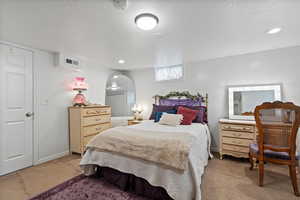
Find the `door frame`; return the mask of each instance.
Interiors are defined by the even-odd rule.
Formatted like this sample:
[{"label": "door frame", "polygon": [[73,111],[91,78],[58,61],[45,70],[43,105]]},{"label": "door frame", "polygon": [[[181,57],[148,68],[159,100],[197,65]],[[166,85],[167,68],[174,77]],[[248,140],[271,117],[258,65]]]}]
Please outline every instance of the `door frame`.
[{"label": "door frame", "polygon": [[[33,156],[32,165],[35,165],[39,164],[39,152],[38,154],[39,145],[38,140],[39,136],[38,132],[39,128],[38,126],[39,122],[39,115],[38,96],[38,78],[37,80],[38,74],[38,70],[36,64],[35,66],[36,60],[36,56],[35,56],[39,51],[39,50],[28,47],[27,47],[10,42],[0,40],[0,44],[13,47],[18,48],[32,52],[32,67],[33,87],[32,92],[33,98],[33,110],[34,114],[33,119],[33,134],[32,132],[33,140],[32,142],[33,146]],[[0,125],[0,130],[3,130],[2,123]],[[3,120],[1,114],[0,116],[0,120]],[[0,136],[0,142],[2,142],[2,138]],[[0,170],[0,174],[1,176],[1,172]],[[0,156],[1,158],[1,153]]]}]

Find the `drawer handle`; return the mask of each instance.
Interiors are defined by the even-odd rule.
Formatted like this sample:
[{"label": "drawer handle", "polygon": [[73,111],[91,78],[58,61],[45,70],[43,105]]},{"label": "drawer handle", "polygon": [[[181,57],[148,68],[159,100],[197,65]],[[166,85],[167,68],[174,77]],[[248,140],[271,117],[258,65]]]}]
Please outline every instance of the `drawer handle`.
[{"label": "drawer handle", "polygon": [[97,131],[102,129],[100,128],[96,128]]},{"label": "drawer handle", "polygon": [[232,143],[235,144],[241,144],[241,142],[239,141],[234,141],[233,139]]},{"label": "drawer handle", "polygon": [[241,136],[243,134],[239,133],[236,133],[235,136]]},{"label": "drawer handle", "polygon": [[95,121],[101,121],[101,119],[95,119]]},{"label": "drawer handle", "polygon": [[97,114],[97,112],[91,111],[87,111],[87,114]]},{"label": "drawer handle", "polygon": [[248,130],[248,131],[251,130],[249,127],[234,127],[228,126],[224,126],[224,129],[228,129],[237,130],[245,130],[243,131]]}]

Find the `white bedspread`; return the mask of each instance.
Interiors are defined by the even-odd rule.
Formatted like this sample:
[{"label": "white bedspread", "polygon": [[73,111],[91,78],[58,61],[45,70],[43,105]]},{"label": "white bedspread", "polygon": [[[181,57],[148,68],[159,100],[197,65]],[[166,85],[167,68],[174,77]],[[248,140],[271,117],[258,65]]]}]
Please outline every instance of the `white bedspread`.
[{"label": "white bedspread", "polygon": [[152,185],[156,186],[160,186],[166,189],[166,190],[171,197],[176,200],[201,200],[201,194],[200,187],[201,181],[201,177],[203,174],[205,166],[207,165],[210,154],[210,134],[207,125],[204,125],[197,123],[190,125],[182,125],[174,127],[171,126],[161,125],[152,121],[146,121],[141,124],[130,126],[130,128],[154,131],[156,130],[170,132],[187,132],[195,136],[192,146],[189,156],[189,164],[188,169],[181,173],[154,163],[107,152],[102,152],[88,149],[81,161],[80,164],[86,175],[94,174],[94,166],[96,165],[110,167],[125,173],[129,173],[145,179]]}]

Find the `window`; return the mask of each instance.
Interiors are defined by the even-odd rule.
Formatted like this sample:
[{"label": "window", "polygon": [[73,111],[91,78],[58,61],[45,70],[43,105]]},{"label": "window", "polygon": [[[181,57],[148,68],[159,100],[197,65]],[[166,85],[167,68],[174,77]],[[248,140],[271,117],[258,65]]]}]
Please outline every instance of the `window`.
[{"label": "window", "polygon": [[155,79],[156,81],[160,81],[171,80],[178,79],[182,78],[183,74],[183,66],[181,65],[174,65],[176,66],[160,67],[156,67],[155,70]]}]

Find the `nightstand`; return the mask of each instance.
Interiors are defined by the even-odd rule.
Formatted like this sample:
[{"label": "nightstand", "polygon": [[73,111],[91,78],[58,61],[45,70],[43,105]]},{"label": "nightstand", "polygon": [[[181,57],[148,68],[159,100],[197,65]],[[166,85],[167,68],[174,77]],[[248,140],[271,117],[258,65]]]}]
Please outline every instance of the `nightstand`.
[{"label": "nightstand", "polygon": [[134,125],[139,124],[143,121],[141,120],[137,120],[132,119],[128,120],[128,125]]}]

